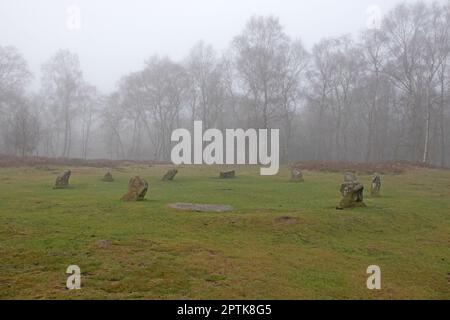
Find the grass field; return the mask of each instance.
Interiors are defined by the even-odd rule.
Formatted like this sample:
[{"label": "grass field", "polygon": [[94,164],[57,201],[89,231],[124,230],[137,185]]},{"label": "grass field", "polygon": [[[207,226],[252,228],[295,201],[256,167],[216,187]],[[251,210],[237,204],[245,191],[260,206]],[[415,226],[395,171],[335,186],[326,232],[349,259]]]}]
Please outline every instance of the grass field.
[{"label": "grass field", "polygon": [[[173,182],[159,181],[168,167],[160,166],[136,166],[113,169],[114,183],[100,181],[107,169],[72,167],[71,189],[52,190],[56,175],[66,168],[0,168],[0,299],[76,299],[87,298],[178,299],[410,299],[417,298],[450,299],[450,170],[413,169],[402,175],[383,175],[382,198],[371,198],[366,190],[365,201],[368,207],[342,211],[334,210],[340,198],[339,187],[343,173],[304,172],[305,182],[291,184],[287,168],[283,168],[277,176],[259,176],[259,167],[238,167],[236,179],[222,180],[217,178],[219,167],[182,167]],[[236,209],[231,213],[196,213],[175,211],[166,207],[169,202],[185,202],[230,204]],[[146,201],[129,203],[118,200],[126,191],[129,177],[139,175],[147,180],[150,186]],[[66,268],[72,264],[80,265],[82,276],[82,290],[66,290]],[[366,268],[373,264],[381,266],[382,290],[368,290],[366,286]],[[371,176],[359,174],[359,179],[368,189]],[[98,246],[98,240],[107,240],[107,247]]]}]

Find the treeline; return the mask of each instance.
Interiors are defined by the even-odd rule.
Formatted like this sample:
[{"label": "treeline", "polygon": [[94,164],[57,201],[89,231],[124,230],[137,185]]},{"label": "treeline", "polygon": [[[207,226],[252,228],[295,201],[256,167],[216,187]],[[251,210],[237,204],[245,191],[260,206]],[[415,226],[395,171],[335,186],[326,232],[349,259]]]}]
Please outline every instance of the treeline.
[{"label": "treeline", "polygon": [[450,4],[402,3],[385,15],[380,28],[363,30],[355,40],[348,35],[323,39],[308,52],[299,39],[292,39],[285,33],[279,20],[272,16],[251,18],[240,34],[235,37],[226,51],[220,54],[203,42],[198,43],[182,61],[174,61],[167,57],[153,56],[147,61],[143,70],[126,75],[119,80],[116,91],[106,96],[84,80],[78,55],[61,49],[42,66],[41,88],[38,93],[30,93],[26,88],[32,77],[25,60],[13,47],[0,47],[0,89],[1,153],[81,158],[106,157],[113,159],[169,160],[171,147],[170,136],[173,130],[180,127],[191,128],[194,120],[202,120],[205,128],[280,128],[280,158],[285,162],[303,160],[372,161],[406,160],[446,166],[450,164],[450,142],[448,138],[450,90]]}]

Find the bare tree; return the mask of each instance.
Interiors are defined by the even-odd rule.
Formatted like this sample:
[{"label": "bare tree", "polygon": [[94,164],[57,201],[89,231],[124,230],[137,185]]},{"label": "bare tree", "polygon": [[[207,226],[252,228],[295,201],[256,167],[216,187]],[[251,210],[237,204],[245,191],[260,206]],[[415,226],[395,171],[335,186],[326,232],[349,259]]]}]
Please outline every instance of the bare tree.
[{"label": "bare tree", "polygon": [[364,74],[361,80],[361,85],[360,98],[362,107],[361,118],[367,126],[367,131],[365,161],[370,161],[378,157],[382,158],[385,151],[383,147],[385,139],[384,139],[389,119],[387,115],[387,110],[389,106],[389,98],[390,96],[388,78],[383,72],[386,64],[386,48],[385,43],[386,39],[383,32],[377,29],[373,29],[362,32],[360,46],[364,61]]},{"label": "bare tree", "polygon": [[111,95],[106,97],[104,107],[100,113],[102,122],[102,131],[104,135],[103,137],[106,144],[106,150],[111,158],[121,159],[125,159],[125,150],[123,140],[122,132],[125,125],[125,113],[122,107],[120,94],[116,92]]},{"label": "bare tree", "polygon": [[224,107],[225,97],[225,86],[223,80],[224,74],[223,67],[215,52],[211,46],[200,42],[194,47],[186,60],[186,67],[189,79],[190,86],[188,92],[191,109],[192,121],[197,120],[202,120],[205,127],[217,127],[219,119]]},{"label": "bare tree", "polygon": [[255,17],[251,18],[243,32],[233,40],[233,47],[236,53],[236,65],[242,85],[243,94],[247,97],[253,108],[254,125],[264,128],[268,128],[271,122],[276,115],[280,92],[280,80],[282,77],[283,64],[286,56],[289,51],[289,40],[277,18],[271,17]]},{"label": "bare tree", "polygon": [[33,76],[28,69],[27,61],[12,47],[4,47],[0,46],[0,123],[3,135],[3,140],[7,149],[12,149],[14,153],[19,154],[23,156],[33,151],[36,146],[38,137],[30,135],[36,128],[32,125],[35,123],[30,123],[33,116],[30,111],[29,101],[25,97],[25,90]]},{"label": "bare tree", "polygon": [[169,159],[170,153],[170,136],[172,131],[176,128],[180,126],[180,115],[187,85],[187,75],[183,67],[167,58],[162,58],[154,57],[147,61],[146,67],[142,73],[142,83],[143,99],[145,107],[144,112],[145,120],[148,116],[153,120],[154,132],[157,138],[155,145],[155,155],[156,159],[163,160]]},{"label": "bare tree", "polygon": [[0,46],[0,108],[2,103],[7,103],[8,99],[12,99],[22,94],[27,84],[31,81],[32,75],[28,69],[28,65],[24,58],[20,55],[14,47],[4,47]]},{"label": "bare tree", "polygon": [[71,149],[72,125],[79,96],[79,91],[82,84],[82,73],[80,67],[79,60],[77,55],[65,50],[60,50],[47,62],[42,66],[42,79],[43,93],[49,102],[49,106],[53,112],[55,120],[59,127],[63,132],[63,146],[61,154],[62,157],[69,157]]},{"label": "bare tree", "polygon": [[20,97],[13,102],[13,110],[10,114],[7,121],[4,123],[3,128],[5,139],[5,143],[7,147],[12,149],[15,154],[23,157],[31,154],[38,148],[40,125],[38,116],[34,113],[33,113],[30,101],[26,98]]},{"label": "bare tree", "polygon": [[423,50],[424,30],[426,19],[426,9],[423,3],[419,2],[411,5],[405,3],[398,6],[386,17],[384,24],[384,31],[387,37],[388,63],[386,70],[390,77],[394,86],[401,91],[404,96],[403,103],[397,106],[404,108],[405,115],[410,118],[408,120],[409,127],[404,138],[405,145],[409,150],[409,158],[419,161],[423,131],[422,130],[421,111],[423,104],[423,87],[422,62],[421,57]]},{"label": "bare tree", "polygon": [[[429,159],[431,136],[432,119],[433,109],[436,104],[439,105],[441,115],[443,116],[444,94],[444,75],[448,61],[450,46],[449,32],[450,30],[450,13],[447,5],[443,8],[435,2],[427,11],[427,18],[425,26],[423,44],[424,42],[424,50],[422,51],[425,77],[425,98],[426,102],[425,113],[425,133],[422,162],[427,163]],[[446,144],[441,141],[442,155]],[[441,123],[441,131],[443,127],[442,118]]]},{"label": "bare tree", "polygon": [[306,84],[304,83],[305,77],[309,63],[309,55],[299,40],[289,44],[289,49],[284,57],[284,61],[281,66],[280,87],[279,112],[280,116],[283,140],[282,151],[283,153],[281,159],[289,161],[290,154],[289,150],[293,144],[292,137],[293,139],[294,121],[301,101],[305,96]]},{"label": "bare tree", "polygon": [[[328,150],[328,154],[334,159],[342,160],[345,155],[348,155],[348,132],[346,132],[351,121],[355,119],[355,94],[359,85],[362,62],[362,54],[355,46],[352,40],[347,36],[337,38],[325,39],[313,48],[313,69],[310,73],[311,87],[311,92],[309,95],[310,102],[314,108],[317,108],[316,117],[317,129],[314,131],[318,138],[313,140],[316,145],[316,150],[317,158],[324,158],[324,150]],[[324,142],[328,140],[328,145]]]},{"label": "bare tree", "polygon": [[88,158],[89,145],[91,141],[91,132],[93,123],[95,119],[96,114],[98,113],[102,103],[103,103],[103,99],[100,94],[96,87],[93,86],[86,83],[83,83],[80,88],[79,99],[77,103],[79,107],[81,123],[81,141],[82,145],[81,156],[84,160]]}]

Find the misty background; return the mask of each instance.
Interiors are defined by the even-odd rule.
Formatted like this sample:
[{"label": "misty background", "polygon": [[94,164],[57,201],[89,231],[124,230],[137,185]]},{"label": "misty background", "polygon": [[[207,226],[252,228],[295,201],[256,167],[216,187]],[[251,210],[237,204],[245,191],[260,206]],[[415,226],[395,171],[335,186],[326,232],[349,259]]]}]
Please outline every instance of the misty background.
[{"label": "misty background", "polygon": [[449,166],[449,92],[450,8],[447,2],[387,1],[218,1],[195,0],[185,1],[22,1],[0,0],[0,153],[57,157],[170,160],[170,132],[179,127],[191,128],[194,120],[203,120],[205,128],[279,128],[281,132],[281,157],[284,162],[303,160],[335,160],[368,161],[407,160]]}]

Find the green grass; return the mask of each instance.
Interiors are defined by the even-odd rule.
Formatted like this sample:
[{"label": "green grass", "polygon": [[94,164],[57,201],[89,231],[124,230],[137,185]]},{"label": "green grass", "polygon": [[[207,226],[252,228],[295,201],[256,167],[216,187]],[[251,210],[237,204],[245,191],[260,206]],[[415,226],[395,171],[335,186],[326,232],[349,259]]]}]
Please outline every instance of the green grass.
[{"label": "green grass", "polygon": [[[258,167],[238,167],[236,179],[226,180],[217,179],[219,168],[202,166],[182,167],[173,182],[159,181],[167,167],[126,167],[112,171],[116,182],[106,184],[100,180],[107,169],[72,168],[71,189],[53,191],[52,186],[56,177],[64,168],[47,171],[30,168],[0,169],[0,298],[51,299],[113,298],[152,299],[351,299],[450,299],[450,171],[422,169],[399,175],[382,176],[382,198],[364,197],[368,207],[342,211],[334,210],[340,199],[339,187],[343,174],[304,172],[305,183],[289,183],[287,169],[283,168],[277,176],[260,176]],[[166,207],[169,202],[186,202],[230,204],[236,209],[231,213],[192,213],[175,211]],[[126,191],[129,177],[139,175],[147,180],[150,186],[146,201],[127,203],[118,200]],[[69,291],[65,287],[67,267],[72,264],[80,266],[82,274],[82,289]],[[366,288],[366,268],[373,264],[380,265],[382,274],[382,289],[373,291]],[[110,244],[105,248],[98,247],[96,241],[105,239]],[[360,179],[368,189],[370,176],[360,175]]]}]

